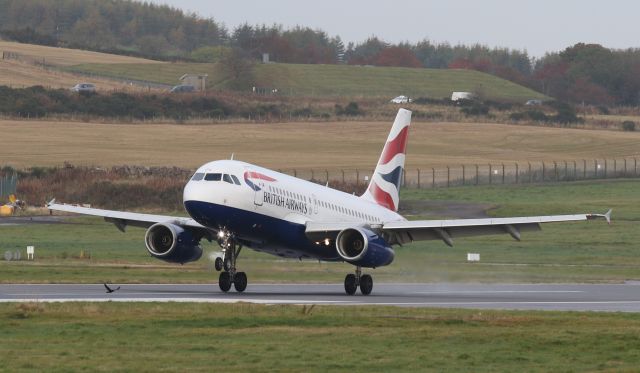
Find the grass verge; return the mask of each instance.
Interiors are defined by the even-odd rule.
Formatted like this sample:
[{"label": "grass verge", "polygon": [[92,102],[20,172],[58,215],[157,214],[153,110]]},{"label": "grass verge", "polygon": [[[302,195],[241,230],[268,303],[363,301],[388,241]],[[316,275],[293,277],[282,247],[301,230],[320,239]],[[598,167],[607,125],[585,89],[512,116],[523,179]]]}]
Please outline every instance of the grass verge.
[{"label": "grass verge", "polygon": [[4,355],[2,371],[249,371],[432,371],[436,372],[593,371],[635,371],[640,364],[639,336],[640,318],[637,314],[486,311],[394,308],[384,307],[334,307],[270,306],[246,304],[173,304],[111,303],[101,304],[79,303],[51,304],[0,304],[0,349]]}]

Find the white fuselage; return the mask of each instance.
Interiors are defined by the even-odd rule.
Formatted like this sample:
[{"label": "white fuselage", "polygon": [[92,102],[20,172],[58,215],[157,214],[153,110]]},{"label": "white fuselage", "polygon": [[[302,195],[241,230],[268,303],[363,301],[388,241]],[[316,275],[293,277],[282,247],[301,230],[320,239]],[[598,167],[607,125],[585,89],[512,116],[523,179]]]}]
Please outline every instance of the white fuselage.
[{"label": "white fuselage", "polygon": [[[252,248],[289,257],[317,257],[315,250],[310,253],[304,248],[311,244],[304,235],[304,227],[309,222],[325,222],[330,223],[351,222],[355,225],[365,225],[372,226],[385,222],[405,220],[401,215],[362,198],[314,183],[243,162],[230,160],[209,162],[200,167],[185,187],[183,198],[186,210],[199,223],[212,229],[231,228],[243,239],[251,243]],[[320,255],[322,259],[332,259],[336,253],[329,255]]]}]

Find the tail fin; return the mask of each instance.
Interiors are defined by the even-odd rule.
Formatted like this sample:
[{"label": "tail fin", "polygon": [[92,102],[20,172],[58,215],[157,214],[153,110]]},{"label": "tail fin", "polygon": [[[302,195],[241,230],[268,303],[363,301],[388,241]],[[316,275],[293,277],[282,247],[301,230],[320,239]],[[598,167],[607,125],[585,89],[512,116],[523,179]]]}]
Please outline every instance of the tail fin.
[{"label": "tail fin", "polygon": [[397,211],[399,202],[399,191],[404,171],[405,155],[408,136],[408,132],[411,120],[411,110],[400,109],[393,124],[392,128],[366,192],[361,197],[361,198],[374,202],[393,211]]}]

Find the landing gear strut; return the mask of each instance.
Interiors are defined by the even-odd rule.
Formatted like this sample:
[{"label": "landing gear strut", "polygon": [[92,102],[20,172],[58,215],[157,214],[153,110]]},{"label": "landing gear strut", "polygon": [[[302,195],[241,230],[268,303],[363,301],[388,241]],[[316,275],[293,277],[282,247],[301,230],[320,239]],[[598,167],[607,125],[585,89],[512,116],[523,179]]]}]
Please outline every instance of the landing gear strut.
[{"label": "landing gear strut", "polygon": [[215,268],[219,271],[223,269],[225,270],[219,274],[219,287],[224,292],[228,292],[231,288],[232,284],[237,292],[243,292],[246,288],[248,283],[246,273],[237,271],[236,265],[237,259],[241,251],[242,247],[236,240],[231,233],[222,231],[221,238],[219,242],[223,249],[224,254],[223,258],[216,258],[215,263]]},{"label": "landing gear strut", "polygon": [[362,274],[361,268],[359,265],[356,269],[355,274],[348,274],[345,278],[344,284],[345,292],[349,295],[354,295],[356,292],[358,287],[360,287],[360,290],[363,295],[368,295],[371,293],[373,286],[373,280],[371,276],[367,274]]}]

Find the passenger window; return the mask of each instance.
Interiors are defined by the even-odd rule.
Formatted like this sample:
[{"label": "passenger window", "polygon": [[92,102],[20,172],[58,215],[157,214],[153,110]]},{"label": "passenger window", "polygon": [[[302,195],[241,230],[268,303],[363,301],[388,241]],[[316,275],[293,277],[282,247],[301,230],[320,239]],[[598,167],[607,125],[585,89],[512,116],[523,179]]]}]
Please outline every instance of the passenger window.
[{"label": "passenger window", "polygon": [[203,173],[195,173],[192,178],[191,180],[194,181],[199,181],[203,179],[205,174]]},{"label": "passenger window", "polygon": [[241,184],[238,178],[234,175],[230,175],[233,180],[234,184],[238,185],[242,185]]},{"label": "passenger window", "polygon": [[205,181],[221,181],[222,177],[222,174],[220,173],[213,173],[209,174],[206,174],[205,178]]},{"label": "passenger window", "polygon": [[230,184],[234,184],[232,179],[231,178],[229,174],[224,174],[223,177],[223,181],[224,181]]}]

